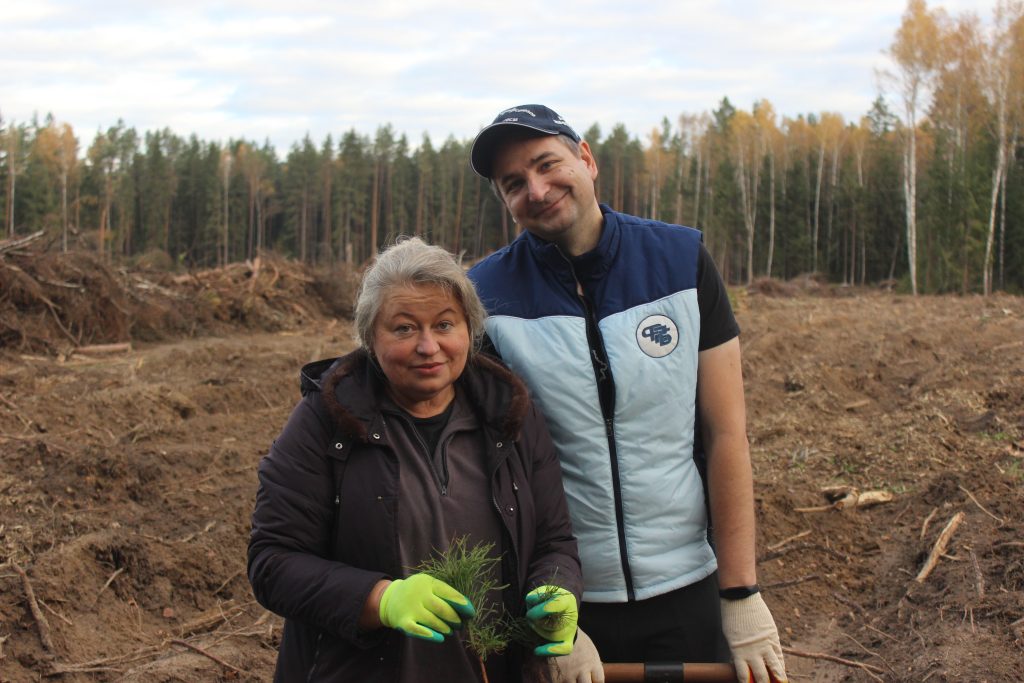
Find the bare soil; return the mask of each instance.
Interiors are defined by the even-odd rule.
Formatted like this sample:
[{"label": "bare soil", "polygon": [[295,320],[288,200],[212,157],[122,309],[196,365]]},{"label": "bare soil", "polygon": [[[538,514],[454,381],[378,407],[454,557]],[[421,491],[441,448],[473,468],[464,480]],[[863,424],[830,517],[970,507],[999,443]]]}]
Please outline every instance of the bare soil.
[{"label": "bare soil", "polygon": [[[778,623],[793,681],[1013,681],[1024,673],[1024,298],[935,298],[762,284],[738,295],[759,528],[760,582]],[[258,463],[298,398],[298,368],[305,362],[351,349],[350,323],[301,287],[288,299],[276,288],[278,280],[251,286],[248,301],[278,302],[278,315],[248,323],[226,314],[204,337],[174,316],[176,333],[136,335],[128,352],[98,355],[72,354],[73,326],[49,338],[37,330],[19,337],[9,316],[7,347],[0,347],[0,681],[267,681],[272,674],[282,622],[254,602],[245,574],[245,552]],[[928,576],[919,576],[943,529],[960,519]],[[857,494],[878,491],[892,494],[889,502],[856,506]],[[197,279],[189,287],[212,303]],[[32,324],[59,313],[41,309]],[[123,341],[94,335],[82,341]]]}]

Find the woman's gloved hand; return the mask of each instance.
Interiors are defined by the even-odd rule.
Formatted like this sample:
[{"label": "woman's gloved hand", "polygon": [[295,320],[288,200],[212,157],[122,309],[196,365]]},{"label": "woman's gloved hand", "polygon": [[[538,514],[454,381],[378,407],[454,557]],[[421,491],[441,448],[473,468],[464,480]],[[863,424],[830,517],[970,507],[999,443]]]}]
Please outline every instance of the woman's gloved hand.
[{"label": "woman's gloved hand", "polygon": [[544,585],[529,592],[525,597],[526,605],[528,609],[526,615],[532,629],[543,638],[551,642],[536,647],[533,652],[539,656],[555,656],[566,655],[572,652],[577,626],[578,614],[576,598],[572,593],[558,586]]},{"label": "woman's gloved hand", "polygon": [[781,645],[774,620],[759,592],[739,600],[721,599],[722,628],[732,652],[738,683],[753,681],[757,683],[787,682]]},{"label": "woman's gloved hand", "polygon": [[444,641],[444,635],[450,634],[453,627],[461,627],[461,618],[473,618],[477,612],[468,599],[449,585],[424,573],[418,573],[407,578],[392,581],[381,595],[379,613],[381,623],[385,626],[399,630],[409,636],[437,642]]},{"label": "woman's gloved hand", "polygon": [[604,683],[605,679],[604,670],[598,651],[591,640],[582,629],[577,629],[576,641],[571,653],[565,656],[548,658],[551,683]]}]

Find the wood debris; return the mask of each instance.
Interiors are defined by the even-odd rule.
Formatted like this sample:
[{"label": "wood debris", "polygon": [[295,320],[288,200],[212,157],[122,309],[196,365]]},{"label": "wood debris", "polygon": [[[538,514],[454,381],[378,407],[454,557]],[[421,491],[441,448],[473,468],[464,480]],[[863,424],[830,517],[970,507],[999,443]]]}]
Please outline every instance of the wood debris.
[{"label": "wood debris", "polygon": [[945,552],[953,535],[962,522],[965,516],[964,512],[959,512],[952,517],[939,535],[923,567],[915,578],[916,583],[923,583],[935,568],[940,558]]},{"label": "wood debris", "polygon": [[883,490],[875,490],[859,492],[855,488],[848,486],[832,486],[821,489],[821,494],[830,504],[819,506],[795,508],[795,512],[808,513],[823,512],[833,510],[840,510],[848,508],[866,508],[891,502],[895,499],[894,493]]}]

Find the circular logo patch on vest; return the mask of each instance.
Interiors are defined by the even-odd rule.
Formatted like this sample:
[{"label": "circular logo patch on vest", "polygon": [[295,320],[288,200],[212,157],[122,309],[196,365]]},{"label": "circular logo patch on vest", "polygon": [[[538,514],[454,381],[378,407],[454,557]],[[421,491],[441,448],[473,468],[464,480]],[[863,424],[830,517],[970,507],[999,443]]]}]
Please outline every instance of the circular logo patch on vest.
[{"label": "circular logo patch on vest", "polygon": [[636,333],[637,342],[641,350],[647,355],[654,358],[661,358],[671,353],[678,346],[678,330],[676,325],[669,317],[662,315],[653,315],[644,319],[637,328]]}]

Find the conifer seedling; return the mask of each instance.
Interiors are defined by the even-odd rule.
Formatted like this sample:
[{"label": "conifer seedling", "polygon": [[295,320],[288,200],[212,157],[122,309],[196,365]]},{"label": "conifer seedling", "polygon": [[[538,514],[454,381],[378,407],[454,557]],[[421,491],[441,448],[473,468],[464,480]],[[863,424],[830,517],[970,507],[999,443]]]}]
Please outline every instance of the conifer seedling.
[{"label": "conifer seedling", "polygon": [[487,543],[468,548],[468,539],[464,536],[454,538],[447,551],[436,553],[431,559],[424,562],[415,569],[446,583],[467,597],[477,610],[476,616],[465,625],[465,640],[468,648],[478,659],[483,682],[488,683],[485,665],[488,655],[501,652],[509,645],[509,639],[503,609],[488,598],[490,592],[504,589],[506,585],[499,585],[497,578],[497,568],[501,559],[492,556],[494,544]]}]

